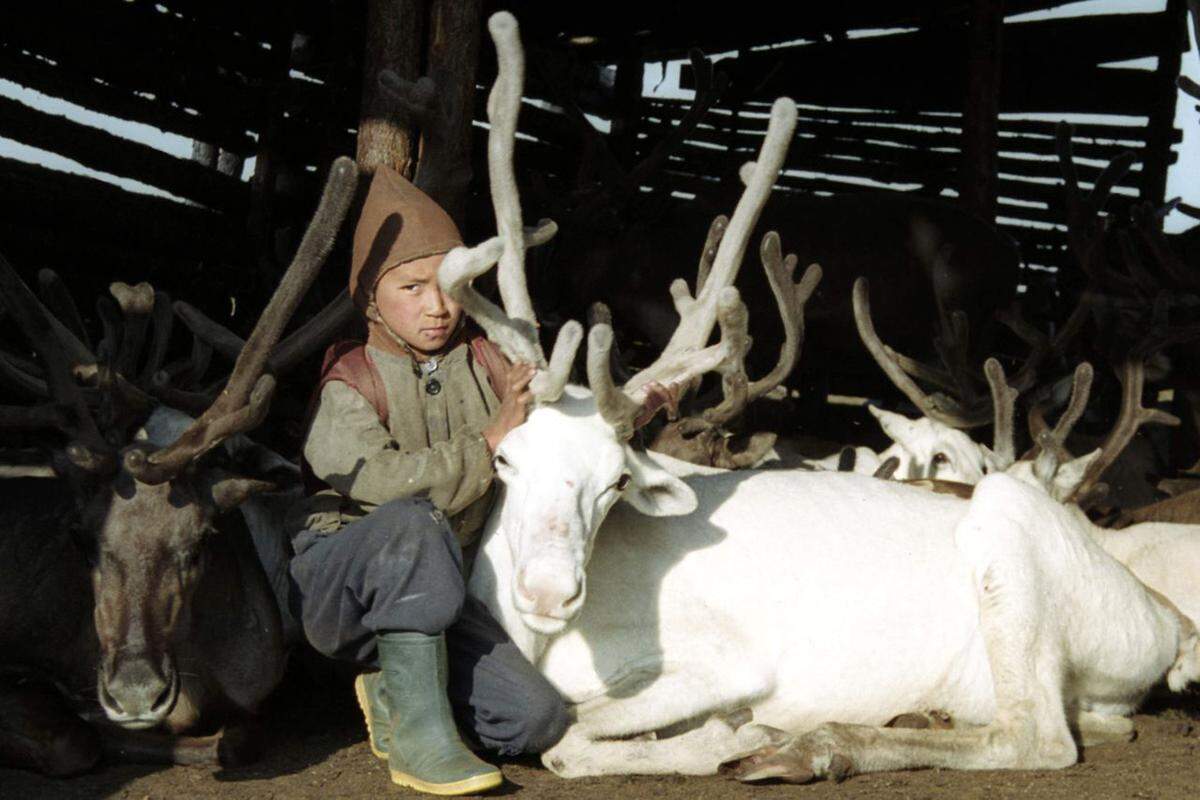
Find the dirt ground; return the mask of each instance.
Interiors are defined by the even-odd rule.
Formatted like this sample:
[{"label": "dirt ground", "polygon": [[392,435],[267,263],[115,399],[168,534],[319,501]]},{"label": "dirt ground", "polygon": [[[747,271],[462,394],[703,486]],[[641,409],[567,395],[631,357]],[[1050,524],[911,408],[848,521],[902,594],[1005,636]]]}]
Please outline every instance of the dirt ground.
[{"label": "dirt ground", "polygon": [[[1195,798],[1200,788],[1200,693],[1155,704],[1136,718],[1138,737],[1132,743],[1090,748],[1077,766],[1055,772],[995,772],[967,773],[936,770],[856,776],[840,784],[746,786],[721,778],[645,777],[563,781],[545,770],[533,759],[503,763],[507,783],[498,794],[532,798],[584,800],[619,797],[650,797],[671,800],[721,800],[750,797],[875,798],[1030,798],[1052,800],[1071,798]],[[334,691],[321,691],[310,681],[292,678],[265,712],[265,755],[252,765],[235,768],[163,767],[124,765],[106,766],[82,777],[57,781],[29,773],[0,769],[0,797],[4,800],[59,800],[203,798],[226,800],[360,800],[418,795],[391,785],[384,764],[370,754],[349,685],[339,681]]]}]

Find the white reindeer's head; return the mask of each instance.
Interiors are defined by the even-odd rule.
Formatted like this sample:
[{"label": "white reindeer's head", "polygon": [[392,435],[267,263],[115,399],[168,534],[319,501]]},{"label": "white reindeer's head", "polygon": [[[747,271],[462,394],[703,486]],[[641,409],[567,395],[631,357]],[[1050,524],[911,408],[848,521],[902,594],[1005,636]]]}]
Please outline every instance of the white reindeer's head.
[{"label": "white reindeer's head", "polygon": [[503,439],[495,454],[496,475],[505,487],[499,510],[499,530],[507,541],[514,569],[510,590],[514,604],[528,627],[542,634],[557,634],[581,608],[586,596],[585,568],[599,527],[614,504],[622,500],[648,516],[666,516],[690,513],[696,506],[696,496],[688,486],[630,447],[598,410],[592,392],[577,386],[568,386],[557,402],[534,409],[526,422]]},{"label": "white reindeer's head", "polygon": [[[498,54],[498,74],[487,103],[489,179],[499,235],[473,248],[460,247],[449,252],[439,268],[439,282],[512,361],[534,364],[538,369],[530,385],[536,404],[526,422],[509,433],[496,449],[494,466],[505,490],[488,528],[506,539],[514,564],[509,590],[527,626],[540,633],[557,633],[581,609],[585,595],[584,573],[597,531],[614,503],[622,499],[647,515],[674,515],[692,512],[698,502],[690,487],[627,446],[657,387],[686,385],[707,371],[720,371],[726,380],[745,381],[743,358],[749,347],[747,310],[732,285],[752,231],[782,165],[796,123],[796,104],[784,98],[775,102],[758,162],[746,165],[740,173],[746,189],[718,244],[710,238],[702,261],[703,285],[693,297],[682,279],[670,287],[681,322],[659,358],[620,387],[614,385],[609,359],[614,335],[609,324],[595,324],[588,337],[587,358],[588,389],[566,384],[584,330],[571,321],[561,327],[549,360],[544,356],[524,273],[524,250],[555,235],[555,223],[543,220],[536,229],[524,230],[513,165],[514,140],[523,84],[523,54],[514,17],[499,11],[487,22]],[[503,310],[477,292],[470,282],[496,264]],[[706,347],[712,329],[720,322],[721,342]]]},{"label": "white reindeer's head", "polygon": [[963,432],[928,417],[913,419],[873,406],[867,406],[893,444],[879,455],[882,462],[894,456],[900,460],[893,477],[900,479],[936,479],[972,484],[978,483],[987,474],[1001,468],[1001,462],[994,452],[985,445],[976,442]]}]

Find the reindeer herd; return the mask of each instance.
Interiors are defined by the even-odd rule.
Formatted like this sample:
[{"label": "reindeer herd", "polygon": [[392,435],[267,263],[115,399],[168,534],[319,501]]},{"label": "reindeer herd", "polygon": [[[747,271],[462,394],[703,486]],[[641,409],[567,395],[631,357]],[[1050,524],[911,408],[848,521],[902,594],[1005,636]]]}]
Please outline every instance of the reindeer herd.
[{"label": "reindeer herd", "polygon": [[[446,255],[438,280],[511,360],[534,363],[536,407],[494,454],[500,488],[468,586],[574,708],[574,723],[542,761],[559,776],[724,772],[740,780],[803,781],[916,767],[1039,769],[1069,766],[1089,744],[1132,738],[1131,712],[1159,680],[1176,692],[1200,678],[1200,503],[1187,492],[1145,509],[1105,506],[1105,477],[1142,424],[1179,421],[1143,401],[1146,365],[1195,332],[1169,323],[1165,288],[1126,241],[1123,272],[1097,256],[1107,233],[1094,223],[1112,172],[1081,201],[1065,144],[1074,247],[1088,259],[1089,287],[1064,326],[1046,333],[1010,309],[1005,322],[1028,347],[1011,379],[995,356],[974,367],[965,314],[943,308],[935,367],[898,352],[875,331],[867,280],[853,282],[851,320],[867,353],[923,416],[918,419],[871,407],[893,445],[881,452],[851,445],[827,460],[806,458],[767,431],[730,435],[749,407],[783,393],[805,343],[805,307],[823,276],[814,265],[798,280],[778,234],[763,237],[759,254],[784,327],[778,360],[761,379],[747,376],[749,311],[734,283],[793,136],[796,105],[779,98],[757,158],[740,171],[744,190],[732,214],[710,226],[693,292],[681,279],[668,289],[678,322],[654,362],[634,370],[617,352],[612,313],[594,307],[589,331],[566,322],[546,357],[525,276],[525,252],[554,236],[554,223],[524,228],[512,155],[525,66],[516,21],[504,12],[489,20],[500,66],[488,103],[489,175],[498,236]],[[0,351],[0,374],[41,401],[0,410],[0,428],[29,432],[50,459],[30,468],[31,451],[3,451],[7,512],[0,533],[0,760],[60,776],[89,769],[102,757],[181,763],[231,763],[254,755],[247,725],[281,678],[295,633],[284,629],[273,572],[286,545],[278,511],[298,489],[294,465],[246,438],[267,418],[277,377],[329,339],[332,314],[323,312],[284,340],[283,330],[324,261],[353,197],[358,170],[340,158],[293,263],[246,342],[180,303],[173,307],[194,332],[190,356],[168,363],[173,304],[147,285],[113,284],[113,301],[99,303],[105,332],[95,348],[57,276],[44,271],[36,295],[0,257],[0,293],[37,359]],[[1144,335],[1112,357],[1122,400],[1111,434],[1080,458],[1071,454],[1098,372],[1083,362],[1066,379],[1044,380],[1098,315],[1101,289],[1117,283],[1155,298]],[[646,436],[638,430],[646,397],[663,387],[689,398],[687,412]],[[203,381],[214,348],[237,357],[231,373],[214,385]],[[1160,263],[1173,257],[1143,217],[1139,231]],[[471,284],[496,266],[499,306]],[[707,373],[720,376],[721,399],[695,399]],[[1026,405],[1031,445],[1020,452],[1015,410]],[[1166,281],[1197,281],[1176,258]],[[963,432],[991,425],[990,448]],[[583,384],[571,381],[583,342]]]}]

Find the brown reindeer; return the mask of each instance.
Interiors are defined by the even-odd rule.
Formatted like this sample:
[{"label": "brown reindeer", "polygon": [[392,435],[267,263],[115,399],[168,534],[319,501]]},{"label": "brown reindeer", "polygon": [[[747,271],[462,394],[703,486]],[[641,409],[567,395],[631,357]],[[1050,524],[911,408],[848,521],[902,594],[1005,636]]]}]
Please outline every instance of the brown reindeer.
[{"label": "brown reindeer", "polygon": [[[783,256],[779,235],[771,231],[761,241],[760,256],[782,320],[784,336],[776,365],[759,380],[749,381],[745,361],[752,342],[747,335],[733,346],[734,355],[721,369],[722,401],[710,407],[697,408],[681,418],[670,421],[658,431],[649,448],[694,464],[730,469],[748,468],[757,464],[769,453],[777,438],[773,432],[759,431],[735,435],[730,429],[752,403],[774,392],[788,377],[798,362],[804,339],[804,308],[823,275],[820,266],[812,263],[798,283],[793,279],[798,259],[793,255]],[[729,221],[726,216],[719,216],[712,223],[701,256],[696,279],[696,297],[702,291],[718,247]],[[682,314],[694,300],[681,278],[671,288],[677,310]],[[597,303],[597,313],[590,314],[590,324],[612,324],[607,308]],[[705,405],[698,401],[691,405]]]},{"label": "brown reindeer", "polygon": [[[90,358],[85,345],[45,310],[7,262],[0,258],[0,293],[40,358],[52,402],[31,408],[0,407],[0,427],[56,427],[70,439],[55,467],[78,498],[76,507],[15,520],[0,531],[0,552],[35,556],[0,561],[0,674],[32,675],[67,689],[71,706],[53,703],[14,678],[0,694],[0,705],[13,710],[0,725],[0,758],[56,775],[88,769],[99,754],[141,760],[207,763],[243,758],[251,741],[233,734],[230,725],[251,716],[282,676],[285,658],[278,607],[248,537],[226,513],[271,483],[232,474],[207,454],[228,439],[255,428],[265,417],[275,384],[270,362],[320,343],[321,331],[307,325],[276,348],[283,330],[326,258],[354,195],[358,170],[348,158],[335,161],[315,216],[292,263],[240,353],[229,378],[212,403],[174,442],[161,447],[131,438],[124,413],[93,413],[96,389],[114,409],[145,393],[116,369],[132,370],[136,360],[110,330],[107,359]],[[144,315],[148,303],[131,301],[124,309],[131,347],[137,343],[139,323],[129,314]],[[102,711],[102,724],[93,730],[70,714],[71,707]],[[179,736],[214,729],[223,722],[227,730],[211,736]],[[96,385],[81,389],[77,379]]]}]

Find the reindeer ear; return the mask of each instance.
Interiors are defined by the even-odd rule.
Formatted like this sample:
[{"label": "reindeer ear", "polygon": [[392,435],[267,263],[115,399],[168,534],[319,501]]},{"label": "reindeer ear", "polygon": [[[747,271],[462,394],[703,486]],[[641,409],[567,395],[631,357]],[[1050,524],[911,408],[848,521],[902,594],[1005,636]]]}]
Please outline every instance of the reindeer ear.
[{"label": "reindeer ear", "polygon": [[870,412],[877,420],[886,435],[896,443],[905,443],[911,441],[914,435],[914,421],[902,415],[871,405],[866,406]]},{"label": "reindeer ear", "polygon": [[621,495],[622,499],[647,516],[676,516],[688,514],[696,509],[698,501],[694,491],[686,484],[629,447],[625,447],[626,465],[633,477],[629,485]]},{"label": "reindeer ear", "polygon": [[1053,487],[1052,494],[1060,500],[1071,496],[1080,486],[1089,468],[1096,459],[1100,457],[1102,450],[1097,449],[1090,453],[1062,464],[1053,475],[1052,482]]},{"label": "reindeer ear", "polygon": [[1003,471],[1005,466],[997,454],[985,444],[976,444],[981,454],[984,474]]},{"label": "reindeer ear", "polygon": [[222,513],[235,509],[251,495],[276,488],[271,482],[235,476],[225,473],[219,473],[212,476],[208,482],[208,492],[214,506]]}]

